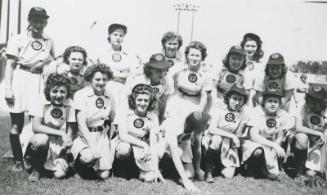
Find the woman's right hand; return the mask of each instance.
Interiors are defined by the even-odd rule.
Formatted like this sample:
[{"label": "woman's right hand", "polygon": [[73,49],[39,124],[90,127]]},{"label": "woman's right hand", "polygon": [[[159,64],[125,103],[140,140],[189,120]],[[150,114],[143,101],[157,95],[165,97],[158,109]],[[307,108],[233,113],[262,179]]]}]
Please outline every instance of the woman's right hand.
[{"label": "woman's right hand", "polygon": [[284,150],[280,145],[276,144],[275,144],[273,148],[274,148],[276,152],[278,157],[283,158],[285,157],[285,151]]},{"label": "woman's right hand", "polygon": [[15,98],[13,93],[11,89],[9,89],[5,91],[5,99],[8,106],[9,107],[13,107],[15,102]]},{"label": "woman's right hand", "polygon": [[236,147],[239,148],[240,147],[240,143],[239,139],[235,136],[234,135],[232,139]]}]

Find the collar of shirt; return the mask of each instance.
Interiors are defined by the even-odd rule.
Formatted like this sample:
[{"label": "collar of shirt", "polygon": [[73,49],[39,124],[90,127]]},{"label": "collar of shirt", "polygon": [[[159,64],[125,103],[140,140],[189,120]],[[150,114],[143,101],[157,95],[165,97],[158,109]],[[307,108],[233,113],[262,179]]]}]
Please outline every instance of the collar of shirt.
[{"label": "collar of shirt", "polygon": [[[26,30],[26,34],[29,38],[30,37],[35,38],[33,37],[32,37],[32,33],[30,29],[28,29]],[[42,35],[42,39],[46,39],[47,40],[51,38],[47,35],[43,33]]]},{"label": "collar of shirt", "polygon": [[[86,94],[88,97],[95,96],[95,94],[93,88],[90,86],[86,86],[85,88]],[[107,90],[104,90],[104,96],[107,98],[111,97],[110,96]]]}]

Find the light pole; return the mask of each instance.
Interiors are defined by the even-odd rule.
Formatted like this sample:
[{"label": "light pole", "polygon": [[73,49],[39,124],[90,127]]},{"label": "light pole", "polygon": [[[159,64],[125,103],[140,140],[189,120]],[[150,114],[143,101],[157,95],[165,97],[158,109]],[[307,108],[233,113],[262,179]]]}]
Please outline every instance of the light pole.
[{"label": "light pole", "polygon": [[183,4],[176,4],[172,6],[174,7],[177,12],[178,10],[177,25],[177,33],[179,34],[180,17],[181,11],[185,11],[192,12],[192,18],[191,35],[191,42],[193,38],[194,19],[195,12],[199,10],[199,6],[195,5],[182,3]]}]

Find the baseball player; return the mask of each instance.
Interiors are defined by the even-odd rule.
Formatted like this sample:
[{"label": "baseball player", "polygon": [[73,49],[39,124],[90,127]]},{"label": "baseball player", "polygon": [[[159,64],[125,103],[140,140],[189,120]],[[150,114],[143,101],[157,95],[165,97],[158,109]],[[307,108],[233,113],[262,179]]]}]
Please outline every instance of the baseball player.
[{"label": "baseball player", "polygon": [[15,163],[13,169],[15,171],[20,171],[23,169],[22,162],[22,153],[19,141],[19,135],[24,125],[24,112],[30,110],[35,104],[39,104],[39,100],[43,92],[44,84],[42,76],[43,67],[51,61],[55,55],[53,41],[48,36],[43,33],[44,29],[47,25],[49,16],[47,14],[46,10],[40,7],[34,7],[30,9],[28,16],[28,28],[20,34],[14,36],[9,40],[6,53],[7,57],[5,75],[5,99],[9,109],[11,120],[10,141]]},{"label": "baseball player", "polygon": [[36,104],[31,109],[29,113],[32,118],[32,123],[25,126],[20,136],[21,144],[26,163],[25,164],[30,166],[25,168],[31,168],[31,172],[28,178],[29,181],[34,182],[38,181],[40,176],[40,171],[44,168],[53,172],[55,178],[63,178],[66,174],[68,170],[68,165],[66,159],[63,154],[65,149],[66,150],[72,146],[72,123],[76,122],[75,115],[75,111],[72,107],[72,103],[70,97],[70,82],[69,78],[63,75],[55,74],[50,74],[46,82],[44,93],[47,101],[43,104]]},{"label": "baseball player", "polygon": [[182,37],[176,33],[174,32],[169,31],[165,33],[164,34],[161,40],[162,46],[162,53],[166,58],[167,62],[169,63],[171,67],[175,65],[176,64],[182,64],[183,62],[183,56],[181,52],[179,51],[183,43]]},{"label": "baseball player", "polygon": [[257,104],[261,104],[262,100],[262,92],[266,90],[284,90],[284,96],[281,103],[282,108],[288,111],[289,105],[295,89],[296,87],[296,80],[291,72],[287,70],[286,64],[282,55],[278,53],[275,53],[270,56],[266,66],[264,75],[259,75],[254,84],[254,89],[257,91],[255,96]]},{"label": "baseball player", "polygon": [[110,129],[110,121],[113,121],[115,113],[114,110],[114,101],[110,93],[105,88],[106,84],[112,77],[112,73],[109,67],[104,64],[95,64],[88,67],[85,72],[84,78],[91,84],[76,92],[74,98],[74,103],[79,131],[77,137],[73,142],[73,145],[71,151],[76,161],[75,165],[82,165],[75,170],[83,177],[83,172],[89,167],[93,168],[98,178],[103,179],[108,178],[112,160],[110,154],[109,139],[107,134]]},{"label": "baseball player", "polygon": [[221,174],[227,178],[232,178],[235,174],[236,167],[240,167],[240,162],[237,148],[241,147],[240,146],[240,138],[242,134],[248,119],[248,111],[244,105],[246,105],[247,99],[248,97],[245,90],[243,86],[238,86],[237,84],[233,84],[229,91],[225,94],[224,101],[226,106],[224,108],[212,110],[210,113],[211,118],[210,118],[208,131],[206,131],[205,135],[202,141],[204,146],[205,144],[207,150],[205,158],[206,172],[206,180],[209,184],[213,182],[213,174],[214,167],[218,162],[222,165]]},{"label": "baseball player", "polygon": [[152,112],[156,104],[156,99],[152,87],[146,84],[138,84],[132,89],[132,93],[129,97],[128,105],[130,109],[125,113],[126,117],[122,117],[118,124],[118,136],[112,142],[114,143],[116,150],[115,156],[119,159],[127,159],[132,154],[134,154],[135,163],[140,170],[139,178],[144,181],[148,182],[157,181],[163,181],[163,178],[159,170],[158,163],[159,157],[157,151],[157,139],[159,131],[159,125],[158,116],[153,112]]}]

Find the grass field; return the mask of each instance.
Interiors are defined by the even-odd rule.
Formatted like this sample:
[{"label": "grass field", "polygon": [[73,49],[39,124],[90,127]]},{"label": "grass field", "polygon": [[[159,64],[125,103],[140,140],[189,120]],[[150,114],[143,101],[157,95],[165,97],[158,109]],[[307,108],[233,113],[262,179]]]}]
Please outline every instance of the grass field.
[{"label": "grass field", "polygon": [[[122,178],[112,177],[105,181],[89,180],[84,180],[75,176],[66,179],[60,180],[46,178],[42,178],[38,183],[31,183],[27,181],[27,173],[15,173],[11,172],[12,163],[12,159],[4,159],[0,158],[0,195],[15,194],[189,194],[181,185],[174,181],[166,178],[165,183],[157,183],[151,184],[142,182],[137,179],[133,179],[127,180]],[[286,177],[280,182],[274,182],[266,180],[258,180],[251,178],[246,178],[239,175],[232,179],[225,179],[221,177],[215,177],[215,184],[208,184],[205,182],[194,182],[201,190],[201,194],[247,194],[251,195],[260,194],[317,194],[315,195],[327,194],[327,188],[317,188],[301,187],[296,184],[293,179]],[[8,128],[10,124],[9,117],[2,112],[0,115],[0,156],[2,157],[4,153],[10,149],[9,143]]]}]

